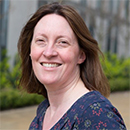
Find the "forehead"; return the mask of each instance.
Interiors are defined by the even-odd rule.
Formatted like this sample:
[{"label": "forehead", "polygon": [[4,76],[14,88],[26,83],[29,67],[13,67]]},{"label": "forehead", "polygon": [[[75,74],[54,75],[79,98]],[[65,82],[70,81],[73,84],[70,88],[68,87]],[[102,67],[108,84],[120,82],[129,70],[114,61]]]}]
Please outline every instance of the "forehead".
[{"label": "forehead", "polygon": [[59,15],[55,14],[49,14],[47,15],[46,15],[40,19],[38,23],[36,25],[34,31],[34,33],[39,33],[44,32],[46,33],[54,31],[52,32],[54,33],[66,33],[70,35],[74,35],[74,33],[69,24],[65,18]]}]

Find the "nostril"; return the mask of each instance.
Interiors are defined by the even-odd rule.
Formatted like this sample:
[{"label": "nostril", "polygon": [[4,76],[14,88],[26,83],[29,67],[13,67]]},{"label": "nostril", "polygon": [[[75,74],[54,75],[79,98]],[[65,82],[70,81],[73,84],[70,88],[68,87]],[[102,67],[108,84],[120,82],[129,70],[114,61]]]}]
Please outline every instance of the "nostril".
[{"label": "nostril", "polygon": [[57,56],[58,55],[57,51],[50,49],[52,50],[45,50],[43,53],[44,56],[49,58],[52,57]]}]

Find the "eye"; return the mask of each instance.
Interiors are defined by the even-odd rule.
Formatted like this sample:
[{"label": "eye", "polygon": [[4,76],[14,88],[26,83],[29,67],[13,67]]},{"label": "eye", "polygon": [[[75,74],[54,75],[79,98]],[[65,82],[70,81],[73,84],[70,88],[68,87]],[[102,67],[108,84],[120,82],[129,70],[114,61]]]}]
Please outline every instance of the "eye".
[{"label": "eye", "polygon": [[41,38],[36,38],[36,42],[35,40],[36,45],[42,47],[46,46],[46,42],[45,39]]},{"label": "eye", "polygon": [[42,39],[37,39],[36,42],[44,42],[44,40]]},{"label": "eye", "polygon": [[61,44],[67,44],[67,42],[65,41],[60,41]]},{"label": "eye", "polygon": [[45,44],[46,41],[42,38],[37,38],[36,40],[36,44],[41,45],[41,44]]},{"label": "eye", "polygon": [[64,39],[60,39],[58,42],[58,44],[63,45],[68,45],[70,43],[68,41]]},{"label": "eye", "polygon": [[69,44],[68,40],[64,39],[58,39],[56,43],[57,46],[61,48],[65,48],[69,46]]}]

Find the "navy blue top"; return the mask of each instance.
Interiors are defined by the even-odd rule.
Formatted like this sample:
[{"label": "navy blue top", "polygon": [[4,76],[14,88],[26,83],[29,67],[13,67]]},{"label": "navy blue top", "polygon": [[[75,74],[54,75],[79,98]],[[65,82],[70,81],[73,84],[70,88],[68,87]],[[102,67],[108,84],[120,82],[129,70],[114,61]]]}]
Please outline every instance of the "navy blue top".
[{"label": "navy blue top", "polygon": [[[71,107],[63,116],[51,129],[52,130],[93,130],[111,130],[126,130],[126,128],[122,118],[117,109],[112,105],[108,99],[103,96],[97,91],[93,91],[84,95],[75,102]],[[30,126],[29,130],[42,130],[43,121],[45,113],[49,105],[49,103],[47,99],[44,101],[38,106],[37,113],[36,117],[35,117]]]}]

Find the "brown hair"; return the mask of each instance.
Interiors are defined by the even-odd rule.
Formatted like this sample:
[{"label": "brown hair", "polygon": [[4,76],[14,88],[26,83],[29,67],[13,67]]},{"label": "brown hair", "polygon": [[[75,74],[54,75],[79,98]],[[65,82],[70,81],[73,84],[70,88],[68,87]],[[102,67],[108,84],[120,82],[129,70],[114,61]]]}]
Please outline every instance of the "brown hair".
[{"label": "brown hair", "polygon": [[51,4],[45,5],[39,8],[36,12],[30,19],[22,30],[18,43],[18,50],[22,60],[21,66],[22,70],[21,80],[20,81],[20,85],[30,93],[36,93],[41,94],[47,97],[47,93],[45,88],[43,84],[41,84],[35,76],[34,72],[33,72],[31,60],[29,55],[30,53],[30,47],[33,35],[33,32],[36,25],[41,18],[48,14],[52,14],[54,13],[62,16],[67,20],[75,34],[78,40],[79,45],[80,47],[84,52],[86,56],[86,60],[80,65],[80,75],[86,87],[90,90],[96,90],[100,92],[103,95],[107,97],[109,95],[110,91],[107,79],[104,74],[101,66],[98,53],[102,54],[102,53],[99,48],[98,45],[97,41],[91,36],[89,30],[80,16],[72,7],[66,5],[62,5],[58,3],[53,3]]}]

